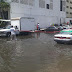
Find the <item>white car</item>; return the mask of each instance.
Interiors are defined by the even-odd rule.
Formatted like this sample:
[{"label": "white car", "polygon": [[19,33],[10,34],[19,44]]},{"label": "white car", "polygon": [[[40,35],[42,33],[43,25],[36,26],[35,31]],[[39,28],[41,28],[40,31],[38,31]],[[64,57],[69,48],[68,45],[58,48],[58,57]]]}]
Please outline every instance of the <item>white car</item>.
[{"label": "white car", "polygon": [[58,43],[72,43],[72,29],[64,29],[66,30],[62,30],[59,34],[54,35],[54,41],[56,41]]},{"label": "white car", "polygon": [[[10,31],[11,25],[7,25],[9,26],[4,27],[6,28],[0,29],[0,36],[5,36],[9,37],[11,34],[11,29]],[[16,32],[16,35],[20,33],[19,32],[18,30],[14,31]]]},{"label": "white car", "polygon": [[64,27],[63,25],[63,29],[69,29],[71,27],[69,25],[65,25]]}]

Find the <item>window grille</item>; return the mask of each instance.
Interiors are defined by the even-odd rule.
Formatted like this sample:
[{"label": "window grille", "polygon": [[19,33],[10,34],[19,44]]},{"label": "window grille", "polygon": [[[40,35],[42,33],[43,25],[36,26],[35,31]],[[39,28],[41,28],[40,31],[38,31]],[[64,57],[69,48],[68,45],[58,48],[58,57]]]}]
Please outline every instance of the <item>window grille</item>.
[{"label": "window grille", "polygon": [[28,0],[20,0],[20,3],[23,4],[28,4]]},{"label": "window grille", "polygon": [[65,6],[66,2],[64,1],[62,1],[63,6]]},{"label": "window grille", "polygon": [[19,0],[11,0],[11,2],[19,3]]},{"label": "window grille", "polygon": [[53,2],[53,0],[50,0],[50,2]]},{"label": "window grille", "polygon": [[34,4],[34,0],[29,0],[29,5],[33,6]]},{"label": "window grille", "polygon": [[41,8],[45,8],[45,0],[39,0],[39,7]]},{"label": "window grille", "polygon": [[50,9],[53,9],[53,0],[50,0]]},{"label": "window grille", "polygon": [[63,6],[62,11],[65,11],[65,7],[64,8]]},{"label": "window grille", "polygon": [[64,1],[62,1],[63,8],[62,11],[65,11],[65,6],[66,2]]},{"label": "window grille", "polygon": [[65,13],[66,2],[61,0],[60,1],[60,11],[64,11]]},{"label": "window grille", "polygon": [[53,9],[53,3],[50,3],[50,9]]}]

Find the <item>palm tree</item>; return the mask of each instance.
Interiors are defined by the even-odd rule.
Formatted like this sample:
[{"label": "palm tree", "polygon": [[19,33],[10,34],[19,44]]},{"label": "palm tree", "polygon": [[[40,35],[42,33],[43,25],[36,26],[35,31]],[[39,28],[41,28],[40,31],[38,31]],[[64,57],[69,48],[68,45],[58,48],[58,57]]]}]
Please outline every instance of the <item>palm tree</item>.
[{"label": "palm tree", "polygon": [[[10,4],[4,1],[5,0],[0,0],[0,19],[8,19],[8,13],[10,9]],[[3,27],[7,25],[9,23],[5,22],[1,22],[0,20],[0,27]]]},{"label": "palm tree", "polygon": [[8,12],[10,8],[10,4],[6,2],[3,0],[1,0],[0,5],[1,17],[4,19],[8,19]]}]

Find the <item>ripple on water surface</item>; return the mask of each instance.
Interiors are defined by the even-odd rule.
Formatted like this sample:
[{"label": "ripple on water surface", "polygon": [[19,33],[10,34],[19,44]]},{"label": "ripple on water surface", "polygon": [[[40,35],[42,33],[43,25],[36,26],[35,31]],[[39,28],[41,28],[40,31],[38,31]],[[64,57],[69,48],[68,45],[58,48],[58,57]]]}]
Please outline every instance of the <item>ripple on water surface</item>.
[{"label": "ripple on water surface", "polygon": [[72,45],[60,44],[56,44],[58,43],[54,42],[53,37],[54,39],[54,34],[37,33],[36,33],[34,33],[34,34],[26,36],[19,36],[17,37],[17,41],[10,41],[10,38],[0,38],[0,72],[72,72],[72,67],[71,69],[72,65]]}]

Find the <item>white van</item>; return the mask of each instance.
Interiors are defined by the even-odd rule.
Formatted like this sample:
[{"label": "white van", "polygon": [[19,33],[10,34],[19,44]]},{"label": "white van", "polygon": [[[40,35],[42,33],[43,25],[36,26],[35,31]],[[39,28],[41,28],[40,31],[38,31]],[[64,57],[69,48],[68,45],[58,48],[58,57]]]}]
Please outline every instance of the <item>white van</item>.
[{"label": "white van", "polygon": [[13,18],[10,20],[9,20],[11,24],[11,25],[6,26],[4,29],[0,29],[0,36],[10,36],[11,32],[10,31],[11,26],[19,28],[16,30],[16,34],[27,34],[33,32],[34,32],[35,28],[35,19],[30,17],[19,17],[17,18]]}]

